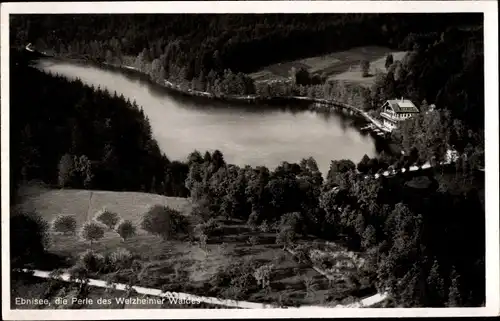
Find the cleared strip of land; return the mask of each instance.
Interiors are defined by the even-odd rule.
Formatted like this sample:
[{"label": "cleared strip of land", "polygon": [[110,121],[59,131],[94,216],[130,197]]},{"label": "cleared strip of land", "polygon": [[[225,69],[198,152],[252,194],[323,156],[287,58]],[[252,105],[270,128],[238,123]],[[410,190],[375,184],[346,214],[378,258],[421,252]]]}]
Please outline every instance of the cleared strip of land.
[{"label": "cleared strip of land", "polygon": [[[229,300],[225,300],[211,297],[198,296],[186,293],[176,292],[170,292],[166,293],[158,289],[146,288],[145,287],[133,286],[132,288],[139,294],[147,295],[165,298],[172,296],[180,300],[185,300],[196,301],[213,305],[219,305],[227,307],[249,309],[260,309],[277,308],[274,305],[264,304],[245,301]],[[333,308],[353,308],[366,307],[383,301],[387,299],[387,293],[382,294],[377,294],[348,305],[337,305]],[[88,279],[88,285],[90,286],[124,291],[128,291],[128,286],[120,283],[108,284],[106,281],[94,279]],[[51,273],[47,271],[33,270],[33,276],[45,279],[52,279]],[[57,277],[59,279],[66,282],[71,282],[71,276],[67,273],[63,273]],[[292,307],[295,308],[326,308],[319,306],[304,306],[302,307]],[[28,272],[26,269],[24,272]]]}]

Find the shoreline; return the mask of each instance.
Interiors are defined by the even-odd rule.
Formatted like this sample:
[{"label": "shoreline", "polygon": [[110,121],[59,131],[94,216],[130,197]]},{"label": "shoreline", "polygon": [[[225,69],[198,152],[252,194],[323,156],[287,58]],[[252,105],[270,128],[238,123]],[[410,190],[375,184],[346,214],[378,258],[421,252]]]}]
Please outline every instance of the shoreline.
[{"label": "shoreline", "polygon": [[386,140],[390,143],[390,130],[383,126],[382,123],[358,107],[346,104],[338,101],[300,96],[293,96],[281,97],[277,96],[271,97],[263,97],[255,94],[242,96],[226,95],[219,95],[207,92],[185,88],[168,80],[159,81],[148,74],[135,67],[121,64],[112,64],[105,62],[100,62],[88,59],[80,58],[72,58],[52,56],[42,52],[45,57],[53,59],[75,63],[91,64],[98,67],[102,67],[127,72],[131,72],[150,81],[151,83],[169,91],[173,93],[187,97],[192,97],[224,102],[229,102],[253,104],[284,104],[288,102],[303,104],[308,104],[302,109],[321,112],[329,112],[342,110],[346,110],[353,114],[362,118],[373,127],[369,129],[373,135]]},{"label": "shoreline", "polygon": [[390,131],[378,121],[360,108],[340,102],[331,100],[303,96],[269,97],[263,97],[255,94],[243,96],[223,95],[217,95],[209,92],[205,92],[191,89],[183,89],[180,85],[173,83],[168,80],[164,80],[161,82],[154,80],[151,76],[132,66],[111,64],[107,63],[97,64],[111,68],[128,71],[131,71],[146,77],[152,82],[162,87],[186,96],[195,97],[201,97],[209,99],[230,102],[265,103],[277,103],[290,102],[309,103],[308,110],[325,111],[329,112],[333,109],[346,109],[363,118],[369,123],[374,125],[374,126],[385,134],[391,133]]}]

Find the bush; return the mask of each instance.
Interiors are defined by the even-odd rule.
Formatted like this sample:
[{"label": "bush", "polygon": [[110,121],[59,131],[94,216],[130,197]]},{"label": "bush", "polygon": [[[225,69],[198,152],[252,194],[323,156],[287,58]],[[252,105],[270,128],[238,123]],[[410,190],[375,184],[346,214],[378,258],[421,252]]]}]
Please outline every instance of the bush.
[{"label": "bush", "polygon": [[193,231],[193,235],[194,239],[199,240],[202,235],[206,235],[206,225],[203,223],[199,223],[195,225]]},{"label": "bush", "polygon": [[110,254],[108,256],[108,262],[111,266],[113,270],[116,270],[129,268],[132,266],[133,260],[134,258],[132,254],[129,250],[122,248],[118,248]]},{"label": "bush", "polygon": [[292,244],[296,241],[298,234],[302,232],[303,222],[301,214],[297,212],[292,213],[287,213],[281,217],[279,226],[276,237],[276,243],[281,245],[285,248],[287,246]]},{"label": "bush", "polygon": [[304,275],[303,274],[302,279],[303,283],[306,289],[306,297],[307,297],[313,294],[316,290],[316,285],[314,282],[314,278],[310,276]]},{"label": "bush", "polygon": [[309,251],[307,249],[303,248],[296,248],[295,250],[295,254],[294,259],[300,264],[310,263],[311,261],[308,254]]},{"label": "bush", "polygon": [[32,212],[14,212],[10,218],[10,254],[12,267],[22,267],[26,264],[35,262],[37,260],[42,258],[49,243],[49,224],[36,213]]},{"label": "bush", "polygon": [[114,229],[118,222],[119,222],[120,218],[118,214],[114,212],[111,212],[105,208],[96,213],[95,220],[107,226],[110,230]]},{"label": "bush", "polygon": [[228,294],[226,289],[231,289],[231,295],[237,295],[232,297],[233,299],[238,298],[249,292],[257,285],[253,273],[256,268],[256,262],[250,258],[242,259],[234,261],[227,265],[220,266],[217,273],[213,274],[210,280],[211,286],[222,294]]},{"label": "bush", "polygon": [[299,212],[294,212],[292,213],[287,213],[282,216],[278,228],[278,230],[282,230],[283,228],[288,227],[292,229],[295,233],[301,233],[303,228],[304,224],[302,216]]},{"label": "bush", "polygon": [[295,242],[297,238],[297,234],[295,232],[292,228],[288,226],[284,226],[278,233],[277,231],[276,240],[276,244],[281,245],[285,248],[290,245],[291,245]]},{"label": "bush", "polygon": [[205,222],[201,222],[195,225],[194,230],[193,228],[194,234],[194,238],[199,240],[204,234],[208,237],[216,235],[214,234],[219,234],[220,236],[222,229],[220,225],[217,221],[212,218],[209,219],[209,220]]},{"label": "bush", "polygon": [[[71,287],[76,287],[79,298],[85,295],[88,289],[88,284],[92,273],[85,267],[81,261],[78,261],[76,264],[68,269],[67,272],[70,276],[69,280],[73,283],[70,284]],[[76,306],[72,305],[72,309]]]},{"label": "bush", "polygon": [[52,226],[53,230],[64,234],[75,234],[76,232],[76,227],[77,223],[75,217],[72,215],[60,215],[53,220]]},{"label": "bush", "polygon": [[124,220],[118,224],[116,228],[116,231],[124,241],[136,235],[136,228],[130,220]]},{"label": "bush", "polygon": [[200,248],[204,251],[207,251],[207,246],[208,236],[205,234],[201,234],[199,237],[199,244]]},{"label": "bush", "polygon": [[209,237],[210,236],[216,233],[221,228],[219,223],[215,220],[212,218],[209,219],[209,220],[204,223],[205,227],[205,235],[206,233]]},{"label": "bush", "polygon": [[85,240],[90,242],[91,246],[94,241],[97,241],[101,239],[104,235],[104,226],[98,222],[94,222],[90,221],[92,222],[86,222],[83,226],[81,230],[81,237]]},{"label": "bush", "polygon": [[148,210],[144,215],[141,224],[141,228],[150,233],[161,237],[165,240],[172,239],[180,233],[184,234],[188,233],[188,227],[189,227],[187,219],[179,212],[166,206],[155,205]]},{"label": "bush", "polygon": [[368,77],[369,75],[370,62],[367,60],[362,60],[361,63],[360,67],[362,72],[362,76],[364,77]]},{"label": "bush", "polygon": [[247,225],[251,228],[255,230],[258,227],[259,215],[256,211],[253,211],[249,216],[247,221]]},{"label": "bush", "polygon": [[100,272],[105,266],[105,261],[104,256],[93,251],[89,249],[80,255],[80,261],[82,265],[86,269],[91,272]]},{"label": "bush", "polygon": [[259,230],[263,233],[268,233],[270,230],[271,229],[267,221],[268,220],[264,220],[260,226],[259,225]]},{"label": "bush", "polygon": [[253,246],[255,246],[259,244],[259,239],[258,237],[254,235],[255,236],[250,236],[247,241],[247,243]]},{"label": "bush", "polygon": [[258,285],[260,285],[263,289],[267,289],[271,286],[270,285],[271,274],[274,268],[274,264],[269,264],[261,266],[254,271],[253,275]]}]

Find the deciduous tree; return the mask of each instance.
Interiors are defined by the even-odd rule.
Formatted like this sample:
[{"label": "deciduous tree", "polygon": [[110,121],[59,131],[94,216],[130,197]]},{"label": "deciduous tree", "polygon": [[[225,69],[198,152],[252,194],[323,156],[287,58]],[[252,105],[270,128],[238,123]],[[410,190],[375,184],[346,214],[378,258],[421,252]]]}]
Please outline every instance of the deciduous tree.
[{"label": "deciduous tree", "polygon": [[187,234],[188,223],[185,217],[179,212],[166,206],[156,205],[150,208],[143,216],[141,224],[141,228],[150,233],[160,236],[164,240],[169,240],[181,234]]},{"label": "deciduous tree", "polygon": [[52,224],[53,230],[64,234],[74,234],[76,231],[76,227],[77,223],[74,215],[58,215],[54,220]]},{"label": "deciduous tree", "polygon": [[129,220],[122,220],[116,227],[116,231],[124,241],[136,235],[136,228],[134,224]]},{"label": "deciduous tree", "polygon": [[109,210],[105,208],[102,209],[96,213],[95,218],[98,222],[100,222],[106,226],[111,230],[113,230],[118,222],[120,221],[120,216],[115,212]]},{"label": "deciduous tree", "polygon": [[92,249],[93,242],[98,241],[104,236],[104,227],[102,224],[92,221],[88,222],[86,222],[82,227],[80,234],[83,239],[90,242],[90,245]]}]

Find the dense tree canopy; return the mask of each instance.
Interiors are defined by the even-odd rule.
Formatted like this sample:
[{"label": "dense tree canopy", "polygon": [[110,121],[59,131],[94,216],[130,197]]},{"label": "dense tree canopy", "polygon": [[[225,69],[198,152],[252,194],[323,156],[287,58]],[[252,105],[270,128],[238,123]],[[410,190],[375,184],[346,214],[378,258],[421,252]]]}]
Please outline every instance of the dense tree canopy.
[{"label": "dense tree canopy", "polygon": [[[484,188],[484,179],[481,172],[469,172],[455,171],[454,166],[428,171],[424,174],[417,173],[377,179],[356,171],[354,163],[345,160],[333,161],[325,184],[316,175],[314,159],[305,159],[298,164],[283,163],[272,171],[264,167],[240,167],[230,164],[214,165],[214,155],[203,160],[200,153],[194,151],[186,185],[190,189],[196,209],[193,214],[207,221],[220,215],[230,218],[247,220],[252,227],[262,224],[274,226],[278,243],[286,247],[293,244],[299,234],[312,235],[326,239],[343,242],[353,249],[367,251],[375,260],[371,273],[380,290],[388,289],[397,301],[404,306],[442,306],[454,304],[479,305],[484,301],[484,284],[478,280],[484,280],[484,209],[478,188]],[[475,240],[462,237],[467,233]],[[468,181],[469,185],[463,186],[463,179]],[[368,167],[370,162],[366,160],[363,164]]]},{"label": "dense tree canopy", "polygon": [[[15,39],[24,45],[29,42],[50,49],[93,55],[98,53],[104,60],[108,52],[135,56],[141,52],[148,62],[163,56],[179,67],[185,67],[188,80],[202,72],[206,75],[213,69],[218,72],[229,69],[239,72],[248,72],[268,64],[335,51],[361,45],[368,45],[367,40],[373,45],[387,45],[395,48],[411,33],[422,33],[445,29],[451,25],[475,24],[482,22],[480,14],[440,14],[439,18],[427,19],[421,14],[263,14],[259,15],[237,14],[226,15],[208,14],[199,15],[177,14],[138,14],[116,15],[103,14],[99,15],[48,15],[12,16],[11,27]],[[297,42],[308,45],[297,46]]]}]

